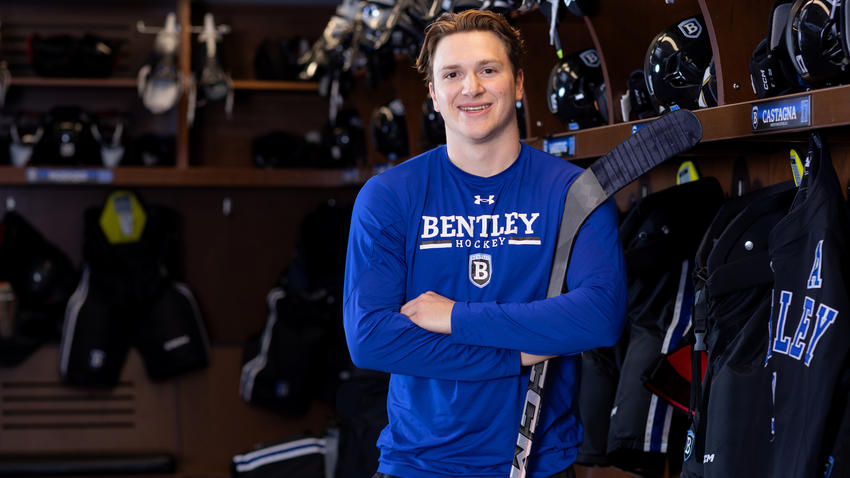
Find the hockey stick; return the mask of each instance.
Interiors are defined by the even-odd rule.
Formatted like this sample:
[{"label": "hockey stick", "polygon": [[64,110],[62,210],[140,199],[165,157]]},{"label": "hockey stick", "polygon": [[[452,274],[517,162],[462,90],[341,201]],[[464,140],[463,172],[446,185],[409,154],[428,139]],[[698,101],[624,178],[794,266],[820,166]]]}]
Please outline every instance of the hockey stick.
[{"label": "hockey stick", "polygon": [[[687,110],[680,109],[652,121],[597,160],[577,177],[567,192],[547,293],[548,298],[562,294],[572,246],[581,226],[593,211],[615,193],[651,169],[670,158],[691,148],[699,142],[702,136],[702,126],[694,114]],[[531,372],[510,474],[510,478],[525,478],[535,430],[539,419],[542,398],[549,360],[533,365]]]}]

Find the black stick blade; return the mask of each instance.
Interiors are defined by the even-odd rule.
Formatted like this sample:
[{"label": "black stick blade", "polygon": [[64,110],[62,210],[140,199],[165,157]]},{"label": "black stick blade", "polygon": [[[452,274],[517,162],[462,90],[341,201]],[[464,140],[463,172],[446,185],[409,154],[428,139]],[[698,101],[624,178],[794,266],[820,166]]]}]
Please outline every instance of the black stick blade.
[{"label": "black stick blade", "polygon": [[615,193],[634,180],[659,164],[690,149],[702,139],[702,127],[700,121],[691,111],[680,109],[653,120],[593,163],[590,167],[609,196]]}]

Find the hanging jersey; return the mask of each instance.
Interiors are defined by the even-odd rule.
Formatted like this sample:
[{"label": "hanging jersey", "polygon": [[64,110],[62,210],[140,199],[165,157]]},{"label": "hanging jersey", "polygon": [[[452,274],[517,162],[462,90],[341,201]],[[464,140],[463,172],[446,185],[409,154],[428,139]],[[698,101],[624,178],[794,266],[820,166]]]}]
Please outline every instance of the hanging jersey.
[{"label": "hanging jersey", "polygon": [[702,455],[695,457],[697,463],[702,463],[704,477],[757,476],[762,472],[767,449],[757,437],[767,429],[769,420],[766,400],[770,382],[760,353],[766,340],[765,327],[768,316],[772,278],[768,256],[768,237],[772,228],[789,210],[794,191],[789,182],[756,199],[731,221],[715,244],[708,258],[708,276],[706,281],[708,366],[705,378],[700,427],[704,438]]},{"label": "hanging jersey", "polygon": [[[698,397],[694,397],[694,414],[688,436],[692,442],[685,450],[682,477],[724,476],[722,470],[735,476],[749,465],[759,466],[755,456],[764,456],[764,446],[757,450],[751,449],[758,441],[746,432],[751,428],[759,428],[759,416],[765,417],[764,388],[759,379],[762,368],[757,356],[754,372],[751,356],[731,358],[736,343],[757,341],[764,331],[764,325],[758,326],[759,308],[769,301],[769,291],[772,280],[768,255],[768,237],[772,228],[787,212],[794,194],[793,185],[789,182],[759,190],[742,197],[727,201],[714,218],[696,254],[696,287],[703,290],[700,299],[703,305],[695,304],[695,328],[703,321],[706,331],[707,363]],[[740,423],[730,421],[730,417],[740,413],[740,409],[748,410],[750,419]],[[731,365],[739,362],[742,370],[727,370]]]},{"label": "hanging jersey", "polygon": [[[773,476],[816,477],[848,475],[846,436],[839,436],[839,427],[847,421],[848,373],[850,330],[848,294],[850,290],[850,254],[848,240],[850,229],[840,186],[827,149],[818,133],[812,133],[805,173],[790,213],[774,227],[770,237],[770,252],[774,276],[770,333],[767,350],[767,366],[772,375],[772,410],[773,428],[770,436],[773,452],[769,468]],[[837,448],[843,448],[843,454],[839,454]]]}]

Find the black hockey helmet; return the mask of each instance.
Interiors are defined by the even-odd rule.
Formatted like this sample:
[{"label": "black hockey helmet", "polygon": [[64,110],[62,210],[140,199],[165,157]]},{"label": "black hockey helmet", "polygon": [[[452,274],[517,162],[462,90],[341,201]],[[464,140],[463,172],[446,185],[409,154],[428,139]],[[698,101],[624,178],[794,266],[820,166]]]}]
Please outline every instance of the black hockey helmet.
[{"label": "black hockey helmet", "polygon": [[422,140],[424,149],[430,149],[446,142],[445,124],[441,114],[434,109],[432,98],[429,96],[423,101],[422,108]]},{"label": "black hockey helmet", "polygon": [[372,138],[376,149],[391,161],[404,158],[409,155],[409,148],[405,109],[400,99],[396,98],[386,104],[378,107],[373,111],[370,122]]},{"label": "black hockey helmet", "polygon": [[604,114],[601,110],[597,95],[606,93],[602,87],[604,83],[603,75],[598,55],[594,48],[569,54],[553,68],[549,76],[547,91],[548,105],[551,112],[565,124],[575,123],[580,127],[590,127],[603,124],[607,115],[607,108]]},{"label": "black hockey helmet", "polygon": [[93,116],[85,110],[76,106],[55,106],[42,119],[44,134],[36,145],[34,153],[34,161],[44,164],[73,165],[101,165],[100,146],[92,134]]},{"label": "black hockey helmet", "polygon": [[841,31],[837,3],[830,0],[796,0],[791,8],[785,32],[788,53],[798,73],[805,83],[815,86],[824,86],[838,84],[847,76],[850,61],[842,45]]},{"label": "black hockey helmet", "polygon": [[361,165],[366,162],[367,155],[364,128],[358,112],[354,109],[343,109],[337,113],[336,118],[326,124],[321,135],[322,151],[320,155],[318,167],[327,167],[346,168]]},{"label": "black hockey helmet", "polygon": [[644,73],[648,91],[658,105],[670,109],[674,106],[690,109],[697,109],[704,73],[712,58],[712,51],[707,28],[701,14],[682,20],[664,30],[653,38],[647,51],[644,64]]}]

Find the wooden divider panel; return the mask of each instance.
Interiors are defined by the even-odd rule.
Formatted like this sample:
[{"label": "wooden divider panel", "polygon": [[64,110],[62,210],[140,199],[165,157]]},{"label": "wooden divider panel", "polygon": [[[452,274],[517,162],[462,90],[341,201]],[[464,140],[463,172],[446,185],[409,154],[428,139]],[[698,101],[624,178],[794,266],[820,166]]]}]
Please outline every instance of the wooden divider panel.
[{"label": "wooden divider panel", "polygon": [[750,84],[749,63],[753,51],[761,39],[766,36],[769,13],[774,0],[749,0],[745,1],[727,0],[699,0],[709,31],[713,49],[717,77],[718,101],[720,105],[755,100],[755,95]]}]

